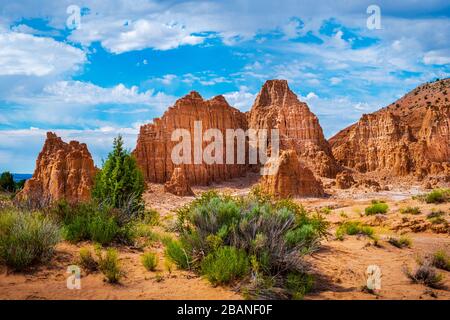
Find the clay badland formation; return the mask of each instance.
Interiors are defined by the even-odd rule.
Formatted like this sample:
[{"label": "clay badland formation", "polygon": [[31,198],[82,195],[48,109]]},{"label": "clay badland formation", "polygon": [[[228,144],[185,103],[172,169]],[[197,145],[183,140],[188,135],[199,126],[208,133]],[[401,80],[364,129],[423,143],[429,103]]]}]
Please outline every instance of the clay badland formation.
[{"label": "clay badland formation", "polygon": [[27,180],[23,189],[18,196],[23,199],[47,199],[51,201],[56,200],[65,199],[70,202],[89,199],[91,195],[91,190],[96,169],[92,158],[86,144],[75,141],[71,141],[68,143],[63,142],[62,139],[52,132],[48,132],[47,137],[42,150],[37,158],[35,171],[31,179]]},{"label": "clay badland formation", "polygon": [[450,78],[422,85],[410,92],[394,103],[374,113],[363,115],[358,122],[343,130],[329,140],[335,157],[341,164],[362,173],[375,172],[389,176],[415,176],[420,180],[429,175],[441,175],[448,183],[450,176]]}]

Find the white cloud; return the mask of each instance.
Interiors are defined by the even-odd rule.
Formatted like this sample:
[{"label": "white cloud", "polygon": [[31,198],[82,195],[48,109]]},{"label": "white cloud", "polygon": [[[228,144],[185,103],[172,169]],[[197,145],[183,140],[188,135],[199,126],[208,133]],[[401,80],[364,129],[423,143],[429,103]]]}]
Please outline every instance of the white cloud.
[{"label": "white cloud", "polygon": [[332,77],[330,78],[330,82],[332,85],[336,85],[341,83],[342,81],[343,80],[337,77]]},{"label": "white cloud", "polygon": [[223,95],[231,106],[235,107],[242,111],[249,111],[256,97],[256,94],[251,94],[253,93],[248,92],[248,88],[244,86],[241,86],[239,90],[240,91],[231,92]]},{"label": "white cloud", "polygon": [[183,45],[196,45],[204,42],[204,37],[193,35],[182,25],[176,23],[159,21],[155,19],[140,19],[136,21],[126,23],[122,20],[110,19],[104,19],[100,20],[95,18],[82,23],[82,27],[74,31],[69,38],[73,41],[78,42],[84,45],[88,45],[95,41],[100,41],[105,48],[113,53],[120,54],[120,53],[148,48],[153,48],[159,50],[167,50],[176,48]]},{"label": "white cloud", "polygon": [[441,65],[450,64],[450,49],[444,49],[442,50],[435,50],[426,52],[423,58],[424,63],[428,65],[431,64],[437,65]]},{"label": "white cloud", "polygon": [[17,75],[32,76],[44,76],[61,74],[65,72],[72,72],[77,70],[80,66],[86,62],[86,58],[85,54],[82,50],[54,40],[50,38],[38,37],[29,34],[14,32],[5,32],[0,34],[0,76],[13,76]]}]

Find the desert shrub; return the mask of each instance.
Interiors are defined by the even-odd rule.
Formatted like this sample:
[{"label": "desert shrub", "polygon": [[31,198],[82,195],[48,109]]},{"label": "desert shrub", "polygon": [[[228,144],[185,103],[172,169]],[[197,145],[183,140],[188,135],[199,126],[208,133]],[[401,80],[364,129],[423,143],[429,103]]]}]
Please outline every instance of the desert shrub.
[{"label": "desert shrub", "polygon": [[80,264],[85,270],[90,271],[96,271],[98,268],[98,264],[96,260],[94,258],[89,248],[81,248],[79,251],[79,262]]},{"label": "desert shrub", "polygon": [[179,267],[182,269],[189,269],[190,267],[190,258],[180,242],[181,241],[173,240],[169,240],[167,241],[166,242],[165,255]]},{"label": "desert shrub", "polygon": [[385,214],[388,210],[388,205],[382,201],[372,200],[372,204],[368,207],[365,208],[365,214],[368,215],[381,214]]},{"label": "desert shrub", "polygon": [[441,288],[443,285],[443,281],[442,283],[443,278],[442,274],[439,274],[433,266],[430,259],[426,259],[419,262],[419,266],[413,271],[408,270],[410,269],[405,269],[406,274],[414,283],[418,283],[423,284],[432,288]]},{"label": "desert shrub", "polygon": [[357,221],[346,221],[339,226],[336,231],[336,238],[343,241],[344,235],[365,235],[371,237],[374,235],[374,231],[371,227],[363,225],[361,222]]},{"label": "desert shrub", "polygon": [[424,201],[427,203],[436,203],[436,204],[440,203],[449,202],[450,200],[450,189],[435,189],[430,192],[426,194],[421,195],[417,197],[419,200]]},{"label": "desert shrub", "polygon": [[410,214],[417,215],[421,213],[421,211],[419,207],[413,207],[407,206],[409,207],[401,208],[400,211],[403,214]]},{"label": "desert shrub", "polygon": [[145,252],[141,257],[141,261],[144,267],[149,271],[155,271],[157,264],[157,256],[155,253],[151,252]]},{"label": "desert shrub", "polygon": [[399,237],[389,237],[388,242],[392,245],[398,248],[411,247],[412,243],[411,239],[405,236],[401,236]]},{"label": "desert shrub", "polygon": [[441,218],[442,217],[445,215],[445,212],[441,210],[432,210],[432,212],[431,212],[427,215],[427,219]]},{"label": "desert shrub", "polygon": [[65,239],[71,242],[77,242],[86,240],[90,240],[105,245],[115,241],[125,243],[129,243],[133,241],[134,237],[134,224],[131,222],[123,222],[120,218],[120,210],[113,208],[109,205],[104,204],[100,204],[94,201],[83,203],[69,204],[64,201],[56,203],[52,210],[52,214],[63,223],[63,234]]},{"label": "desert shrub", "polygon": [[146,209],[148,210],[143,210],[141,214],[140,213],[140,218],[141,222],[148,225],[155,226],[159,225],[159,219],[160,217],[159,212],[153,209]]},{"label": "desert shrub", "polygon": [[117,208],[124,207],[124,204],[128,203],[131,210],[130,214],[134,214],[139,211],[143,210],[142,195],[145,186],[142,172],[139,168],[134,158],[129,152],[124,149],[122,137],[120,135],[114,139],[113,148],[103,165],[102,169],[96,175],[92,192],[93,197],[99,201],[109,203],[112,207]]},{"label": "desert shrub", "polygon": [[[172,248],[166,248],[166,251],[177,257],[174,261],[181,261],[178,265],[182,264],[196,271],[206,272],[205,265],[214,269],[226,268],[228,266],[218,266],[219,261],[226,260],[217,258],[218,252],[230,254],[233,249],[244,253],[249,258],[251,266],[247,272],[251,269],[259,274],[255,278],[273,278],[275,288],[285,286],[285,278],[289,272],[303,272],[305,267],[303,256],[310,253],[318,248],[320,241],[327,233],[328,224],[320,213],[310,214],[301,206],[290,200],[275,201],[269,196],[254,188],[247,197],[235,197],[220,195],[213,191],[206,193],[178,211],[178,230],[180,234],[180,241],[175,244],[171,243]],[[220,282],[225,280],[210,276],[211,281]]]},{"label": "desert shrub", "polygon": [[438,250],[433,254],[432,263],[434,267],[448,271],[450,271],[450,257],[446,252],[442,250]]},{"label": "desert shrub", "polygon": [[226,247],[221,247],[215,251],[208,254],[201,262],[201,272],[213,285],[229,283],[246,275],[249,270],[249,261],[245,251],[237,249],[234,247],[224,246]]},{"label": "desert shrub", "polygon": [[49,260],[53,254],[55,245],[60,241],[60,230],[57,224],[50,218],[36,212],[22,212],[15,209],[3,209],[0,213],[0,260],[8,266],[16,270],[21,270],[35,263],[44,262]]},{"label": "desert shrub", "polygon": [[311,291],[314,285],[315,281],[313,276],[305,273],[292,272],[287,275],[286,282],[286,287],[290,292],[290,293],[295,300],[303,299],[304,295]]},{"label": "desert shrub", "polygon": [[99,269],[104,275],[106,280],[110,283],[118,283],[123,274],[122,270],[121,270],[117,251],[112,248],[107,249],[105,254],[100,248],[97,248],[97,253]]}]

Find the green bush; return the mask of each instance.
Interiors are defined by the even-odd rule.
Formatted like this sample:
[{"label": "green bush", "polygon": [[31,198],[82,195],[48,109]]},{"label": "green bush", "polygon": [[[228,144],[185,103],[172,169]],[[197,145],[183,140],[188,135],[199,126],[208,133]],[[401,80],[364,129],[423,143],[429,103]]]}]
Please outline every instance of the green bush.
[{"label": "green bush", "polygon": [[286,282],[286,286],[295,300],[303,299],[304,295],[305,295],[311,291],[314,285],[315,281],[313,276],[309,274],[296,272],[292,272],[287,275]]},{"label": "green bush", "polygon": [[165,255],[179,267],[182,269],[189,269],[190,267],[190,258],[187,253],[185,249],[183,247],[180,241],[174,240],[170,240],[166,242],[166,244]]},{"label": "green bush", "polygon": [[155,253],[151,252],[145,252],[141,257],[141,261],[144,267],[149,271],[155,271],[155,270],[157,266],[157,256]]},{"label": "green bush", "polygon": [[410,214],[417,215],[421,213],[421,211],[419,207],[413,207],[407,206],[409,207],[401,208],[400,211],[403,214]]},{"label": "green bush", "polygon": [[435,252],[433,256],[432,263],[436,268],[442,269],[448,271],[450,271],[450,257],[447,253],[442,250],[439,250]]},{"label": "green bush", "polygon": [[123,148],[123,138],[119,135],[114,141],[113,146],[113,151],[109,153],[107,160],[104,162],[103,167],[96,176],[92,194],[94,198],[101,202],[105,202],[116,208],[120,208],[126,205],[130,207],[130,214],[135,214],[143,209],[142,196],[145,187],[143,175],[132,155]]},{"label": "green bush", "polygon": [[86,240],[90,240],[101,244],[106,245],[114,241],[126,243],[131,243],[135,237],[134,230],[134,224],[130,222],[122,224],[118,214],[119,210],[115,209],[108,205],[99,204],[95,202],[69,204],[65,201],[61,201],[56,204],[51,212],[62,222],[63,228],[63,234],[65,239],[71,242],[77,242]]},{"label": "green bush", "polygon": [[245,251],[237,249],[233,247],[226,246],[220,248],[216,251],[210,253],[204,258],[201,264],[201,271],[212,284],[216,285],[229,283],[246,275],[249,270],[249,261]]},{"label": "green bush", "polygon": [[424,201],[427,203],[442,203],[450,201],[450,189],[434,189],[434,190],[424,196]]},{"label": "green bush", "polygon": [[99,269],[105,276],[106,280],[110,283],[118,283],[123,274],[121,270],[117,251],[111,248],[106,251],[106,253],[103,253],[100,248],[97,248],[97,253]]},{"label": "green bush", "polygon": [[81,248],[79,251],[79,262],[80,264],[85,270],[90,271],[96,271],[98,268],[98,264],[95,260],[90,251],[89,248]]},{"label": "green bush", "polygon": [[55,245],[60,241],[60,228],[50,218],[34,212],[21,212],[16,209],[3,209],[0,213],[0,260],[8,266],[16,270],[21,270],[35,263],[43,262],[49,260],[53,254]]},{"label": "green bush", "polygon": [[392,245],[398,248],[411,247],[412,243],[412,242],[409,238],[405,236],[402,236],[398,238],[396,237],[389,237],[388,242]]},{"label": "green bush", "polygon": [[375,200],[373,200],[371,206],[365,208],[365,214],[368,215],[380,214],[384,214],[388,211],[388,207],[389,208],[387,204],[383,202]]},{"label": "green bush", "polygon": [[361,222],[357,221],[346,221],[340,225],[336,231],[336,236],[339,240],[343,240],[343,238],[345,234],[350,235],[365,235],[371,237],[373,237],[374,233],[374,231],[371,227],[363,225]]},{"label": "green bush", "polygon": [[[271,278],[275,287],[283,287],[288,273],[304,271],[304,263],[302,257],[318,249],[321,239],[327,235],[328,224],[320,213],[310,214],[301,206],[290,200],[283,200],[277,201],[255,188],[247,197],[233,197],[219,194],[213,191],[207,192],[188,205],[178,210],[178,225],[177,230],[180,235],[180,242],[171,243],[166,249],[166,254],[180,266],[204,273],[207,271],[229,267],[217,265],[224,260],[217,257],[218,253],[229,254],[229,250],[237,250],[244,253],[251,261],[251,266],[247,272],[251,269],[258,273],[256,279]],[[211,281],[218,283],[225,280],[215,276],[210,276]],[[269,289],[272,293],[286,291],[286,288],[276,289]],[[287,296],[280,293],[279,297]],[[261,292],[255,288],[254,292]],[[211,271],[208,273],[217,274]]]}]

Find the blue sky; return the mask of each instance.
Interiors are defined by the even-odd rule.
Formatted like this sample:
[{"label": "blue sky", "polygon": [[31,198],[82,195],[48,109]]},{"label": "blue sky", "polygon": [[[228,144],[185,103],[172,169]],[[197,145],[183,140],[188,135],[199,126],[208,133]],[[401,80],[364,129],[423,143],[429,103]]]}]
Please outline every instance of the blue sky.
[{"label": "blue sky", "polygon": [[[87,143],[98,166],[109,150],[113,137],[121,132],[129,149],[134,148],[139,126],[162,114],[175,100],[192,90],[199,91],[205,99],[223,93],[230,104],[244,111],[249,110],[264,80],[276,78],[287,79],[292,89],[318,117],[327,137],[359,119],[361,114],[374,111],[394,101],[420,83],[450,76],[450,2],[445,0],[415,1],[269,1],[265,0],[193,1],[112,0],[89,1],[25,0],[16,2],[0,0],[0,170],[24,173],[32,172],[47,131],[55,131],[66,140],[75,139]],[[381,29],[367,29],[367,7],[372,4],[378,5],[381,11]],[[67,28],[67,7],[75,5],[82,9],[79,29]]]}]

